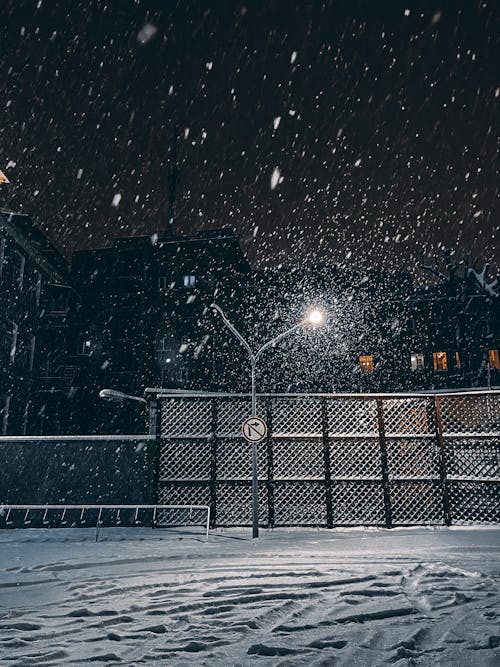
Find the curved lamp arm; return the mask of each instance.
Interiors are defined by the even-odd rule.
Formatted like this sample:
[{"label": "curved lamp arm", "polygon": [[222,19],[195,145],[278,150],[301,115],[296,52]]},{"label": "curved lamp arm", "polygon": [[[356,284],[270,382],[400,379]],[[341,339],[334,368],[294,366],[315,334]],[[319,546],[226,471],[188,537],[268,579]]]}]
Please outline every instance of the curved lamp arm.
[{"label": "curved lamp arm", "polygon": [[214,310],[219,313],[225,324],[246,349],[252,361],[253,362],[257,355],[254,355],[252,350],[247,342],[228,319],[223,310],[216,303],[212,303],[210,307]]},{"label": "curved lamp arm", "polygon": [[260,355],[267,349],[273,346],[284,338],[293,333],[304,326],[304,323],[299,323],[287,330],[278,335],[274,338],[266,343],[259,349],[255,355],[256,361]]}]

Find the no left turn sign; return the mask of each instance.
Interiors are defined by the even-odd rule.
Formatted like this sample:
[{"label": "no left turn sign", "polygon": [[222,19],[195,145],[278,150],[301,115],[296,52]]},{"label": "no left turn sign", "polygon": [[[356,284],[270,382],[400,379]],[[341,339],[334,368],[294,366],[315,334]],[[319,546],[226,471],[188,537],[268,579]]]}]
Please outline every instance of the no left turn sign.
[{"label": "no left turn sign", "polygon": [[267,426],[263,419],[253,415],[245,420],[242,425],[242,433],[244,437],[248,442],[255,443],[259,442],[265,438],[267,434]]}]

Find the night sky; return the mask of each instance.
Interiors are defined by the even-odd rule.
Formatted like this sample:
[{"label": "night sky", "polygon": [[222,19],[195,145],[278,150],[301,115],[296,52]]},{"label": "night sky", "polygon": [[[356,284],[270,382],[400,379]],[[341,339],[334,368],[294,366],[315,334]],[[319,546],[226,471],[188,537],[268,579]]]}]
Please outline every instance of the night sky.
[{"label": "night sky", "polygon": [[262,0],[250,2],[176,0],[164,2],[9,0],[0,7],[0,166],[12,183],[0,188],[0,205],[27,212],[66,254],[77,248],[101,247],[117,236],[162,233],[168,222],[168,158],[173,126],[177,126],[179,172],[176,229],[181,233],[231,226],[241,235],[242,246],[255,267],[311,263],[353,264],[359,267],[396,265],[412,271],[423,253],[432,254],[446,248],[500,265],[495,236],[498,226],[496,203],[497,76],[499,12],[495,0],[435,2]]}]

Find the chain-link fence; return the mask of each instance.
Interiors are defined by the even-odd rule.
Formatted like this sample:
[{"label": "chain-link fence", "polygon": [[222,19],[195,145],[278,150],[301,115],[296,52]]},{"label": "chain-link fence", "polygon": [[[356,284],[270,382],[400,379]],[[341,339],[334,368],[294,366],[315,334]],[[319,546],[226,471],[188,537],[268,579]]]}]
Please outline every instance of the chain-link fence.
[{"label": "chain-link fence", "polygon": [[[379,525],[442,524],[499,521],[500,391],[452,394],[418,395],[259,395],[257,413],[267,421],[268,436],[258,446],[259,514],[261,526],[312,525]],[[157,467],[157,502],[165,504],[201,504],[210,506],[212,526],[251,525],[251,446],[241,436],[242,421],[250,415],[250,398],[240,395],[162,394],[158,393],[160,446]]]}]

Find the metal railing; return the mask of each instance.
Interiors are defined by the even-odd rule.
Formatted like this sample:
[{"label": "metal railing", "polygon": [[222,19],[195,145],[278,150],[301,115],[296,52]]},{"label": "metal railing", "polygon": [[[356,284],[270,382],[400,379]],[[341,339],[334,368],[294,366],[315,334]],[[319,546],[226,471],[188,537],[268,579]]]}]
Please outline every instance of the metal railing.
[{"label": "metal railing", "polygon": [[[259,395],[257,413],[267,421],[268,435],[258,446],[259,500],[260,524],[269,527],[284,525],[380,525],[443,524],[500,521],[500,391],[474,391],[470,392],[397,394],[303,394]],[[241,436],[241,424],[250,413],[250,397],[245,394],[208,394],[158,391],[156,395],[159,407],[158,430],[160,444],[157,465],[157,502],[210,504],[212,526],[249,525],[251,521],[251,448]]]},{"label": "metal railing", "polygon": [[[204,525],[207,542],[209,537],[210,517],[210,507],[206,505],[173,505],[151,504],[146,505],[122,504],[45,504],[7,504],[0,506],[0,524],[3,523],[5,528],[54,527],[95,527],[97,542],[100,529],[104,526],[112,527],[127,526],[149,526],[156,528],[191,525]],[[199,512],[206,513],[206,519],[202,522],[197,520]]]}]

